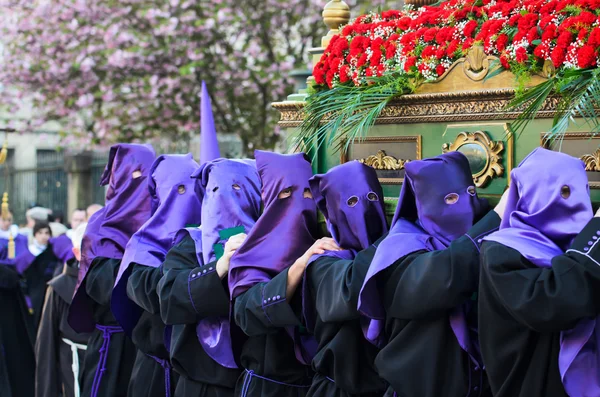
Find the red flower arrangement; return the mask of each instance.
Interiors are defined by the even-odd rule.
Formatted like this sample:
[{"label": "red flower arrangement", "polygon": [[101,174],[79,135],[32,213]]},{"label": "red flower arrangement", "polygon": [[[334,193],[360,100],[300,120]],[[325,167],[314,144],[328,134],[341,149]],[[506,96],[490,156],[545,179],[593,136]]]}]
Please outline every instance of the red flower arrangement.
[{"label": "red flower arrangement", "polygon": [[517,72],[536,70],[546,61],[551,61],[557,70],[563,68],[580,69],[596,67],[599,61],[600,37],[600,0],[448,0],[438,5],[400,11],[394,10],[360,16],[342,29],[341,34],[333,37],[313,72],[317,84],[325,88],[331,88],[336,84],[353,84],[357,86],[372,84],[369,78],[390,73],[406,74],[419,81],[433,81],[445,73],[455,60],[465,55],[473,45],[482,45],[485,53],[499,57],[502,67]]}]

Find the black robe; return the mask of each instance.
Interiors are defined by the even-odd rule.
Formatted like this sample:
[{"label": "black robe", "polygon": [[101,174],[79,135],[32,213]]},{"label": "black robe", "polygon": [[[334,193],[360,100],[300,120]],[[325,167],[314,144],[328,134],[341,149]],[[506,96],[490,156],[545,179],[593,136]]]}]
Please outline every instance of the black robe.
[{"label": "black robe", "polygon": [[475,363],[460,347],[450,325],[449,313],[464,304],[469,306],[467,314],[471,340],[476,351],[478,347],[476,295],[480,271],[479,248],[483,237],[499,228],[500,218],[492,211],[471,228],[468,234],[453,241],[447,249],[436,251],[418,251],[401,258],[377,276],[378,285],[386,312],[385,330],[388,341],[377,356],[375,364],[379,373],[390,385],[389,396],[395,391],[399,397],[477,397],[490,396],[489,388],[480,358],[476,357]]},{"label": "black robe", "polygon": [[[96,397],[127,397],[128,386],[137,350],[129,338],[122,332],[113,333],[110,338],[104,366],[99,362],[101,358],[101,350],[105,344],[104,332],[96,328],[91,334],[85,356],[82,383],[82,397],[90,397],[93,389],[95,376],[104,367],[105,369],[98,387]],[[120,260],[101,257],[96,257],[92,263],[87,275],[85,288],[87,293],[94,302],[93,309],[93,316],[98,326],[119,326],[110,309],[110,301],[117,272],[120,264]]]},{"label": "black robe", "polygon": [[25,292],[26,296],[30,299],[34,326],[36,330],[39,326],[45,298],[46,294],[47,284],[54,276],[58,274],[55,270],[58,268],[62,270],[62,265],[53,252],[51,244],[49,244],[47,249],[42,252],[35,258],[27,269],[23,273],[23,277]]},{"label": "black robe", "polygon": [[169,354],[165,346],[165,326],[160,317],[160,304],[156,290],[158,283],[162,276],[161,268],[155,268],[134,264],[127,283],[127,295],[135,303],[144,310],[132,333],[132,339],[138,350],[129,387],[128,397],[164,397],[173,394],[178,378],[172,370],[169,359]]},{"label": "black robe", "polygon": [[495,242],[484,242],[482,249],[482,267],[479,297],[479,326],[481,334],[481,348],[491,387],[495,397],[566,397],[560,376],[558,365],[561,331],[572,329],[580,319],[597,316],[600,312],[600,248],[598,244],[592,245],[600,235],[600,218],[593,218],[577,237],[568,253],[553,258],[551,268],[538,267],[525,258],[516,250]]},{"label": "black robe", "polygon": [[33,345],[34,338],[32,318],[29,314],[23,293],[21,289],[19,275],[13,267],[5,265],[0,265],[0,299],[2,310],[0,317],[0,397],[28,397],[34,395],[34,389],[35,365]]},{"label": "black robe", "polygon": [[[162,266],[164,275],[159,284],[160,311],[163,323],[172,325],[172,331],[170,351],[171,363],[180,376],[175,393],[176,397],[233,397],[236,380],[240,373],[239,369],[226,368],[220,365],[209,356],[199,342],[196,333],[196,324],[200,319],[215,316],[229,316],[230,304],[226,278],[221,281],[215,270],[216,262],[200,265],[197,260],[195,242],[189,235],[170,250]],[[190,276],[191,272],[204,275],[191,280]]]},{"label": "black robe", "polygon": [[374,360],[379,350],[364,338],[357,306],[358,296],[368,269],[376,250],[374,245],[357,254],[353,261],[324,256],[311,263],[307,269],[305,277],[310,289],[310,298],[305,300],[305,304],[315,311],[314,335],[319,345],[317,354],[311,362],[316,373],[307,396],[321,396],[344,397],[356,396],[367,397],[380,397],[388,386],[379,376],[374,366]]},{"label": "black robe", "polygon": [[292,324],[297,324],[293,329],[295,336],[299,332],[301,303],[301,294],[298,290],[291,302],[287,303],[286,296],[288,268],[268,282],[259,283],[240,295],[235,299],[234,312],[235,321],[249,337],[241,351],[241,362],[244,370],[236,385],[236,396],[249,397],[294,397],[305,396],[311,384],[314,373],[310,367],[301,363],[296,359],[293,340],[285,328]]},{"label": "black robe", "polygon": [[36,356],[36,397],[74,397],[75,374],[73,368],[73,345],[78,358],[78,370],[77,383],[81,378],[85,349],[81,348],[86,345],[90,334],[77,334],[69,325],[67,321],[68,313],[78,276],[78,263],[74,259],[64,266],[63,273],[50,281],[40,325],[35,346]]}]

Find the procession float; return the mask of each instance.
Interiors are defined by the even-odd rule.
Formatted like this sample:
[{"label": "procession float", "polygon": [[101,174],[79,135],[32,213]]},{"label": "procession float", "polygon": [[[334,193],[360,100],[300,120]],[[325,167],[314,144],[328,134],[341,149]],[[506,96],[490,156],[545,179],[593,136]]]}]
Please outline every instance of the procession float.
[{"label": "procession float", "polygon": [[584,160],[593,202],[600,202],[600,138],[599,131],[600,71],[598,60],[600,45],[600,0],[452,0],[435,3],[425,0],[407,1],[403,9],[369,13],[350,20],[349,7],[341,0],[332,0],[324,9],[323,18],[330,31],[322,40],[321,47],[312,49],[313,69],[305,89],[272,106],[281,112],[279,125],[284,128],[292,148],[305,150],[311,155],[315,172],[323,172],[335,165],[352,160],[358,160],[376,169],[384,189],[388,211],[393,212],[404,173],[404,164],[412,160],[435,156],[448,151],[460,151],[468,157],[479,193],[495,201],[510,183],[510,172],[535,147],[542,146],[567,153]]}]

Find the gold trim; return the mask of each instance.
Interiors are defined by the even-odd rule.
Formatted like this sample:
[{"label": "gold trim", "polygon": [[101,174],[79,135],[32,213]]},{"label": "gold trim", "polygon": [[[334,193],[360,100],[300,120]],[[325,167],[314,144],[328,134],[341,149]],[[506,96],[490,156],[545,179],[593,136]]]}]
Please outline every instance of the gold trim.
[{"label": "gold trim", "polygon": [[[565,132],[562,137],[563,140],[569,140],[590,139],[600,139],[600,134],[597,134],[589,132]],[[549,149],[550,148],[549,143],[546,139],[546,137],[550,132],[541,132],[540,135],[540,146],[544,148]]]},{"label": "gold trim", "polygon": [[404,164],[410,161],[410,160],[397,159],[396,157],[387,155],[384,150],[379,150],[375,155],[371,155],[365,158],[356,160],[360,162],[377,170],[400,170],[404,169]]},{"label": "gold trim", "polygon": [[[600,135],[589,132],[568,132],[562,135],[562,140],[580,140],[584,139],[595,140],[600,140]],[[579,157],[586,165],[586,171],[591,172],[600,172],[600,169],[596,170],[596,171],[588,169],[592,162],[591,158],[598,156],[598,160],[600,160],[600,149],[598,149],[592,154],[586,154]],[[540,146],[547,149],[551,150],[550,142],[546,138],[549,133],[547,132],[541,132],[540,135]],[[600,189],[600,181],[589,181],[588,184],[591,189]]]},{"label": "gold trim", "polygon": [[[354,143],[372,142],[385,143],[415,143],[415,160],[420,160],[422,157],[422,135],[415,135],[413,136],[368,137],[366,137],[355,141]],[[382,185],[398,185],[403,183],[404,178],[378,178],[378,179]],[[381,153],[390,158],[402,163],[401,168],[397,168],[397,170],[403,169],[405,163],[410,161],[413,159],[405,159],[407,160],[397,159],[392,156],[387,156],[384,150],[379,149],[376,155],[369,156],[364,159],[358,159],[358,161],[369,159],[376,156]],[[340,150],[340,164],[346,163],[348,160],[348,150]],[[344,139],[341,146],[342,148],[346,147],[346,142]],[[386,168],[373,168],[383,170]]]},{"label": "gold trim", "polygon": [[463,71],[471,80],[475,81],[479,81],[483,80],[488,73],[489,69],[490,61],[496,57],[486,56],[484,52],[483,46],[476,45],[469,50],[467,55],[464,60],[463,65]]},{"label": "gold trim", "polygon": [[580,159],[584,162],[586,171],[599,172],[600,172],[600,149],[598,149],[592,154],[586,154],[580,157]]},{"label": "gold trim", "polygon": [[[514,97],[515,91],[511,89],[494,89],[492,90],[468,91],[437,93],[411,94],[402,96],[396,99],[383,109],[382,113],[375,122],[376,125],[391,124],[404,124],[441,122],[445,123],[462,122],[504,120],[514,120],[522,113],[522,109],[517,109],[509,112],[504,110]],[[303,109],[305,102],[278,102],[271,105],[281,113],[279,125],[285,128],[300,126],[304,116]],[[558,101],[557,97],[550,97],[542,106],[536,117],[542,119],[553,118]]]},{"label": "gold trim", "polygon": [[452,144],[446,143],[442,145],[442,152],[445,153],[453,151],[457,151],[463,146],[469,144],[475,144],[481,147],[486,152],[486,163],[482,170],[472,175],[474,182],[477,187],[486,187],[493,178],[502,176],[504,173],[501,154],[504,149],[504,141],[492,141],[486,133],[482,131],[468,132],[464,131],[459,133]]}]

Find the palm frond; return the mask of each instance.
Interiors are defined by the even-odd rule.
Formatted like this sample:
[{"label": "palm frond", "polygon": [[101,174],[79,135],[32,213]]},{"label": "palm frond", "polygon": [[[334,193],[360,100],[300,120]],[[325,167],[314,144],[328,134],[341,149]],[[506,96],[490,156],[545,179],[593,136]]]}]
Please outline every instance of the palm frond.
[{"label": "palm frond", "polygon": [[513,133],[519,135],[525,128],[536,116],[554,89],[556,76],[532,88],[526,90],[521,94],[516,96],[509,104],[506,110],[509,111],[519,111],[523,109],[521,114],[518,117],[511,125]]},{"label": "palm frond", "polygon": [[346,149],[351,145],[354,140],[364,138],[387,104],[394,98],[410,91],[414,84],[406,76],[396,73],[392,73],[381,77],[371,79],[367,85],[357,86],[347,84],[335,86],[331,89],[314,93],[308,97],[304,109],[305,117],[297,133],[293,138],[300,145],[300,149],[316,154],[321,146],[333,147],[337,150]]},{"label": "palm frond", "polygon": [[584,70],[569,70],[565,72],[563,79],[564,83],[561,84],[557,91],[561,98],[557,107],[557,111],[554,118],[553,126],[548,135],[548,140],[551,141],[558,139],[562,139],[569,126],[576,123],[576,118],[581,118],[586,126],[590,126],[592,135],[594,135],[600,132],[600,123],[598,111],[598,107],[600,104],[600,69],[586,69]]}]

